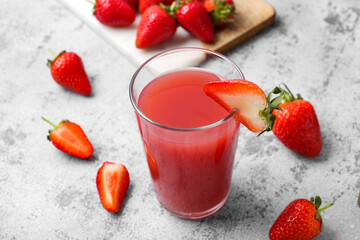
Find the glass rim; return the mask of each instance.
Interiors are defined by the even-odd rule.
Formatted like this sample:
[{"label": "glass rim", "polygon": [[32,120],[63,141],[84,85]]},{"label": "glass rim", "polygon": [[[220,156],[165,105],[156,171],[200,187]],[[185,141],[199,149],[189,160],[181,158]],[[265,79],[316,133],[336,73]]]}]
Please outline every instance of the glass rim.
[{"label": "glass rim", "polygon": [[130,100],[132,105],[136,112],[141,117],[152,124],[165,129],[177,131],[195,131],[209,129],[220,125],[233,117],[233,115],[238,111],[235,109],[225,117],[213,123],[206,125],[194,128],[179,128],[167,126],[159,123],[146,116],[140,109],[137,104],[135,100],[133,95],[133,91],[135,80],[141,70],[151,61],[157,58],[168,55],[168,54],[173,53],[184,51],[202,51],[216,56],[224,60],[232,65],[238,73],[240,77],[245,78],[240,68],[232,61],[222,54],[214,51],[198,47],[183,47],[179,48],[175,48],[163,51],[158,53],[151,57],[138,67],[138,68],[133,75],[130,82],[129,89]]}]

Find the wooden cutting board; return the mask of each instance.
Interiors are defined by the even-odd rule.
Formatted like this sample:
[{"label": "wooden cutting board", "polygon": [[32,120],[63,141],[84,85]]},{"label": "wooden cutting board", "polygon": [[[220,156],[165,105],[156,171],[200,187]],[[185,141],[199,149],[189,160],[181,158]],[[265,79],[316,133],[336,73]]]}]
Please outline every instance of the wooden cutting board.
[{"label": "wooden cutting board", "polygon": [[202,43],[202,47],[212,50],[224,53],[237,46],[241,43],[245,41],[269,26],[274,22],[275,18],[275,10],[268,4],[262,0],[233,0],[236,8],[236,14],[234,18],[234,23],[216,31],[214,43],[210,44]]},{"label": "wooden cutting board", "polygon": [[237,46],[274,22],[275,16],[275,12],[273,8],[263,0],[234,0],[237,12],[234,23],[216,31],[214,42],[211,44],[205,44],[193,37],[183,29],[179,27],[174,37],[168,41],[160,45],[150,49],[143,50],[135,48],[136,31],[141,15],[138,14],[135,21],[131,26],[123,28],[113,28],[101,25],[92,14],[93,5],[85,0],[58,0],[62,3],[76,15],[80,17],[85,22],[102,37],[119,50],[122,54],[126,56],[135,63],[139,65],[157,53],[168,49],[182,47],[202,47],[223,53]]}]

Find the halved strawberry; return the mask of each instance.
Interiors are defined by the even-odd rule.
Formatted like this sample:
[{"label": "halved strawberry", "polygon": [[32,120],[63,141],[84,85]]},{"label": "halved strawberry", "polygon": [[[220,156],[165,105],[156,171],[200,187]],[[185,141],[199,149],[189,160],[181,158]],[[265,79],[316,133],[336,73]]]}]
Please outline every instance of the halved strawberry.
[{"label": "halved strawberry", "polygon": [[99,192],[100,200],[104,208],[110,212],[117,212],[119,209],[128,189],[130,180],[129,174],[125,166],[121,164],[117,164],[110,162],[104,162],[102,166],[98,171],[96,181],[98,192]]},{"label": "halved strawberry", "polygon": [[154,181],[156,181],[159,177],[159,172],[156,160],[155,159],[151,153],[146,143],[144,141],[144,146],[147,160],[151,176]]},{"label": "halved strawberry", "polygon": [[[265,131],[269,131],[272,129],[275,119],[275,115],[271,114],[272,110],[277,109],[283,96],[281,95],[271,101],[267,98],[263,90],[258,86],[256,84],[246,80],[238,79],[223,81],[215,82],[211,82],[205,85],[204,88],[205,93],[212,98],[222,106],[229,112],[236,110],[235,118],[247,127],[250,131],[258,133]],[[275,88],[271,93],[279,93],[281,92],[279,88]]]},{"label": "halved strawberry", "polygon": [[48,140],[52,142],[55,147],[64,152],[73,156],[81,158],[88,158],[92,156],[94,150],[92,145],[85,134],[81,127],[77,124],[68,120],[61,121],[57,126],[48,120],[43,117],[41,118],[50,124],[55,128],[53,130],[49,130]]}]

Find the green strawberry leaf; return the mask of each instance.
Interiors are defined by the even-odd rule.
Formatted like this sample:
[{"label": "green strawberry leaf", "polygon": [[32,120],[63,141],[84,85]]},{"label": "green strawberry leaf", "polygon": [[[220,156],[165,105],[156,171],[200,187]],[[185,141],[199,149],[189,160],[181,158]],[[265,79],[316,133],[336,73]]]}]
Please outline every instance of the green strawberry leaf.
[{"label": "green strawberry leaf", "polygon": [[318,207],[320,207],[322,202],[320,197],[318,196],[316,196],[315,199],[315,208],[318,209],[320,208]]}]

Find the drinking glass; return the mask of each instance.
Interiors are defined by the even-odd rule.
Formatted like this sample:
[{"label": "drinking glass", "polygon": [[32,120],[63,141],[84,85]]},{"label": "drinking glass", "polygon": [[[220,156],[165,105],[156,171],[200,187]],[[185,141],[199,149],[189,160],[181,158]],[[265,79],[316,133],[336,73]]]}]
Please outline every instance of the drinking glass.
[{"label": "drinking glass", "polygon": [[200,48],[187,47],[168,50],[155,55],[141,65],[133,75],[130,85],[130,99],[135,111],[155,193],[158,200],[162,206],[170,212],[180,217],[190,219],[202,218],[212,214],[222,207],[227,200],[230,188],[233,164],[238,140],[239,124],[233,117],[235,110],[224,118],[208,125],[194,128],[177,128],[160,124],[144,114],[138,105],[139,96],[145,86],[158,77],[171,72],[197,69],[215,74],[222,79],[244,79],[242,72],[231,60],[216,52]]}]

